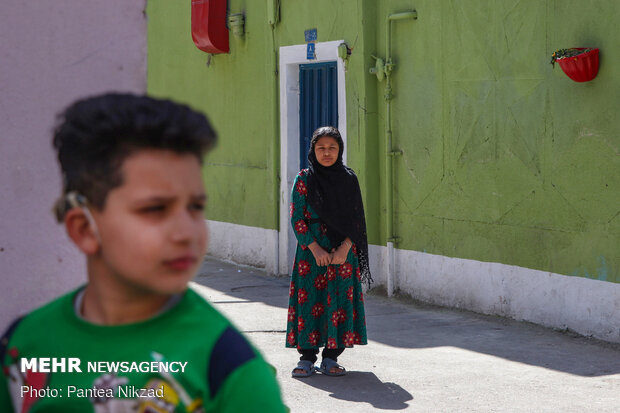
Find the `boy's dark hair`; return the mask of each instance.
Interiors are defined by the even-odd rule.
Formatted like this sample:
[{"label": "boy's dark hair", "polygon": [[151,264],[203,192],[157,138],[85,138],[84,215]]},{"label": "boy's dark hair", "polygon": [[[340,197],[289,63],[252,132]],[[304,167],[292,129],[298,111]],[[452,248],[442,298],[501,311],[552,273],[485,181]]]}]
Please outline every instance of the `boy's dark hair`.
[{"label": "boy's dark hair", "polygon": [[[120,168],[126,158],[137,151],[145,149],[157,149],[168,150],[181,154],[194,154],[201,163],[204,152],[215,144],[216,134],[204,115],[184,105],[167,100],[130,94],[110,93],[80,100],[72,104],[58,116],[58,123],[54,130],[53,145],[57,152],[63,176],[63,199],[67,193],[74,191],[85,197],[92,206],[100,210],[104,208],[106,197],[110,190],[123,184],[123,179]],[[56,209],[59,220],[66,210],[65,201],[61,200]]]}]

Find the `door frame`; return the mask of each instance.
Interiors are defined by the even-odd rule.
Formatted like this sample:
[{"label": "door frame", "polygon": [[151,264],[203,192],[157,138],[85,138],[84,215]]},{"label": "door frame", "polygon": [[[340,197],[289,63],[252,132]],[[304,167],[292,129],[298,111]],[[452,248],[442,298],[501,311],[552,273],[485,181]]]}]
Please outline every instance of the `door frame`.
[{"label": "door frame", "polygon": [[[278,262],[278,274],[289,274],[292,258],[289,250],[290,226],[289,208],[291,187],[295,177],[299,171],[299,114],[300,106],[299,65],[332,61],[337,62],[338,114],[338,128],[347,149],[346,126],[346,112],[345,73],[343,61],[338,56],[338,47],[344,40],[316,43],[315,52],[316,60],[307,60],[307,48],[306,44],[279,47],[280,99],[280,186],[279,209]],[[347,155],[345,150],[343,154],[343,160],[346,165]]]}]

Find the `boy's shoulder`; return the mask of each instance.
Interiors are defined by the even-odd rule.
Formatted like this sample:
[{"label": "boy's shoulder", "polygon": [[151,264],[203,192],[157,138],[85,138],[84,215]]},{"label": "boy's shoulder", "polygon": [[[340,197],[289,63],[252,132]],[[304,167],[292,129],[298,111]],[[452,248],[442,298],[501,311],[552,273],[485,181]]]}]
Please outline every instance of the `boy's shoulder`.
[{"label": "boy's shoulder", "polygon": [[66,314],[67,310],[71,310],[72,303],[76,295],[85,286],[81,286],[61,295],[42,305],[34,309],[22,316],[23,321],[30,320],[35,321],[49,318],[50,316],[61,317]]},{"label": "boy's shoulder", "polygon": [[66,317],[66,308],[70,308],[74,296],[79,289],[77,289],[62,295],[24,315],[21,315],[16,318],[7,326],[0,326],[0,365],[4,365],[7,355],[11,351],[15,351],[15,343],[41,343],[46,341],[42,335],[43,328],[47,331],[46,337],[58,330],[64,330],[61,326],[67,322]]},{"label": "boy's shoulder", "polygon": [[[1,330],[3,341],[14,333],[19,328],[29,325],[40,325],[44,322],[47,327],[54,327],[49,323],[54,323],[60,321],[65,317],[67,308],[70,307],[74,296],[79,290],[79,288],[62,295],[43,305],[23,315],[19,316],[10,323],[9,326]],[[40,329],[37,334],[40,336]]]},{"label": "boy's shoulder", "polygon": [[[210,394],[214,396],[210,411],[242,411],[247,410],[249,406],[253,406],[254,411],[261,411],[280,412],[287,411],[281,400],[280,390],[275,377],[275,369],[267,363],[263,356],[232,323],[196,291],[190,288],[188,292],[195,303],[196,315],[209,314],[202,322],[209,324],[208,319],[220,321],[224,325],[224,329],[218,329],[217,338],[208,356],[207,379]],[[219,397],[226,394],[230,396]]]}]

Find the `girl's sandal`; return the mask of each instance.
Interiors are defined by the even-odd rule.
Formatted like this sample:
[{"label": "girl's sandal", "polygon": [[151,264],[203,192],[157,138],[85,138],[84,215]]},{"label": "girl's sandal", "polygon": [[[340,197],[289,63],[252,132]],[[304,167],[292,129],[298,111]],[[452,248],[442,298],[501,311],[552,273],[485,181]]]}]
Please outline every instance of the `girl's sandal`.
[{"label": "girl's sandal", "polygon": [[[302,378],[311,376],[315,372],[315,368],[314,363],[311,362],[307,360],[300,360],[297,365],[293,370],[292,373],[292,377],[295,377]],[[299,372],[295,370],[302,370],[302,372]]]},{"label": "girl's sandal", "polygon": [[[316,369],[323,374],[329,376],[342,376],[346,375],[346,369],[342,366],[332,359],[328,358],[324,358],[321,363],[320,367]],[[333,369],[338,369],[341,371],[334,372],[330,371]]]}]

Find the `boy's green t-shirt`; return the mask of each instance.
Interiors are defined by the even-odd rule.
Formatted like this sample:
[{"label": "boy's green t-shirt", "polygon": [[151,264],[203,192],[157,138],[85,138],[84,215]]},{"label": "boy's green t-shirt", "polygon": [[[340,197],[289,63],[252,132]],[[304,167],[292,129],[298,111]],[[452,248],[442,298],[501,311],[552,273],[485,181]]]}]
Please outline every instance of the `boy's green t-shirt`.
[{"label": "boy's green t-shirt", "polygon": [[[273,369],[234,327],[231,323],[193,290],[188,289],[179,302],[169,310],[146,321],[118,326],[99,326],[80,319],[74,311],[74,300],[78,290],[61,297],[34,311],[12,325],[0,342],[0,360],[5,374],[0,374],[0,412],[50,412],[139,413],[176,412],[285,412]],[[42,358],[50,358],[49,365],[35,371],[33,362],[40,362]],[[67,371],[78,362],[80,371]],[[26,359],[26,365],[22,366],[22,359]]]}]

